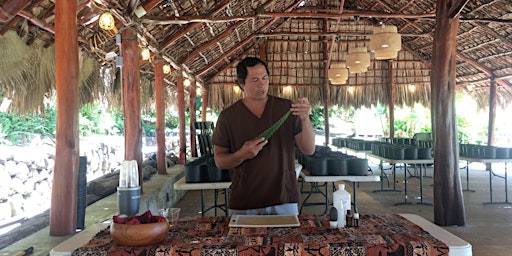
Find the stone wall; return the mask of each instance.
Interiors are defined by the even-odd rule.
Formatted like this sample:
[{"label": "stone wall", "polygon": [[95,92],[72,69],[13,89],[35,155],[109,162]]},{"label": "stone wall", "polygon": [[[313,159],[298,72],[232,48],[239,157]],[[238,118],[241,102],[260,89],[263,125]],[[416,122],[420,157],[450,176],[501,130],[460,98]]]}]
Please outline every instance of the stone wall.
[{"label": "stone wall", "polygon": [[[11,222],[15,222],[29,218],[46,211],[51,206],[51,194],[55,155],[55,143],[50,140],[35,140],[31,145],[23,146],[0,146],[0,230]],[[95,136],[86,138],[80,141],[80,156],[87,156],[87,205],[115,192],[118,182],[119,169],[124,158],[124,138],[112,136]],[[143,178],[147,179],[156,172],[156,161],[151,159],[155,151],[154,140],[143,138],[144,148]],[[168,166],[174,164],[178,161],[174,153],[176,146],[173,139],[167,139],[168,159]]]}]

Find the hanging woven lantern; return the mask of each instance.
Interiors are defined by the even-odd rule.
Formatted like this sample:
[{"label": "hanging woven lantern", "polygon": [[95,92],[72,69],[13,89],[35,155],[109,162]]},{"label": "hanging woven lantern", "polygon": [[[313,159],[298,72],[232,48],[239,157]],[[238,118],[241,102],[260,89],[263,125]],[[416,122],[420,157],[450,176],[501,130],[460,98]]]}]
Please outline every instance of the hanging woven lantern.
[{"label": "hanging woven lantern", "polygon": [[105,12],[99,16],[99,27],[107,31],[115,29],[115,21],[113,15],[109,12]]},{"label": "hanging woven lantern", "polygon": [[363,73],[367,71],[368,71],[368,67],[363,65],[355,65],[349,68],[349,72],[352,74]]},{"label": "hanging woven lantern", "polygon": [[328,77],[332,84],[345,84],[347,79],[348,79],[348,70],[345,65],[345,63],[332,63],[331,66],[328,71]]},{"label": "hanging woven lantern", "polygon": [[171,66],[168,64],[164,64],[163,67],[163,73],[166,74],[170,74],[171,72]]},{"label": "hanging woven lantern", "polygon": [[353,48],[349,48],[348,53],[346,59],[346,65],[349,69],[350,74],[351,73],[359,73],[366,72],[370,64],[370,55],[366,47],[357,47]]},{"label": "hanging woven lantern", "polygon": [[372,37],[370,39],[370,49],[374,54],[375,59],[380,60],[392,59],[397,57],[398,52],[401,48],[401,35],[397,31],[397,27],[392,25],[385,26],[375,26]]},{"label": "hanging woven lantern", "polygon": [[346,79],[338,78],[333,78],[335,79],[330,79],[331,84],[336,85],[338,85],[345,84],[347,80]]},{"label": "hanging woven lantern", "polygon": [[142,60],[149,60],[150,58],[150,50],[148,48],[144,48],[143,50],[142,48],[141,54]]}]

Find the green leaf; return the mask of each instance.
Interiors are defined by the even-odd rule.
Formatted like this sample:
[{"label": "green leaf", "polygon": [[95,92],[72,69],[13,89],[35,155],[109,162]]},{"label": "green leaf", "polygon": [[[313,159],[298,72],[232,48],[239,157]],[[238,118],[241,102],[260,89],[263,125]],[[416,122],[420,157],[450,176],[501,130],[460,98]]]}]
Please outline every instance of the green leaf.
[{"label": "green leaf", "polygon": [[284,123],[291,113],[291,110],[288,111],[288,112],[269,128],[261,134],[256,137],[256,139],[263,138],[265,138],[265,140],[268,140],[283,123]]}]

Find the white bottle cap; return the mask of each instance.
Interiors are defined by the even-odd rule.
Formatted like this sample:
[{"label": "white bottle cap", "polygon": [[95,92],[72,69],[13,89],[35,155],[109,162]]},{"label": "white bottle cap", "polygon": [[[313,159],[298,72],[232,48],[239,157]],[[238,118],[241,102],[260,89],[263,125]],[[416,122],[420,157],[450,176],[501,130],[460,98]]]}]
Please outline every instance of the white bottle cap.
[{"label": "white bottle cap", "polygon": [[345,188],[345,184],[340,183],[339,185],[338,183],[338,190],[344,190]]}]

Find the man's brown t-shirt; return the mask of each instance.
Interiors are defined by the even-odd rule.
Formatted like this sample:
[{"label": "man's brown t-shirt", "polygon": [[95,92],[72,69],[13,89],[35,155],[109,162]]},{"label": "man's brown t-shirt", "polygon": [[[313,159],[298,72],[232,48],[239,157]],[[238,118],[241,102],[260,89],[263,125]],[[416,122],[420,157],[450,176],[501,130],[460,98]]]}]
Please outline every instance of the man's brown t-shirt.
[{"label": "man's brown t-shirt", "polygon": [[[244,161],[233,170],[232,184],[230,189],[229,208],[239,210],[253,209],[288,203],[298,203],[300,196],[295,172],[294,153],[294,136],[301,131],[300,118],[291,114],[281,127],[269,138],[268,142],[255,158]],[[228,148],[231,153],[239,150],[246,141],[254,139],[280,119],[291,107],[291,100],[269,96],[262,116],[258,119],[243,103],[241,99],[221,112],[218,119],[212,138],[213,144],[221,147]]]}]

